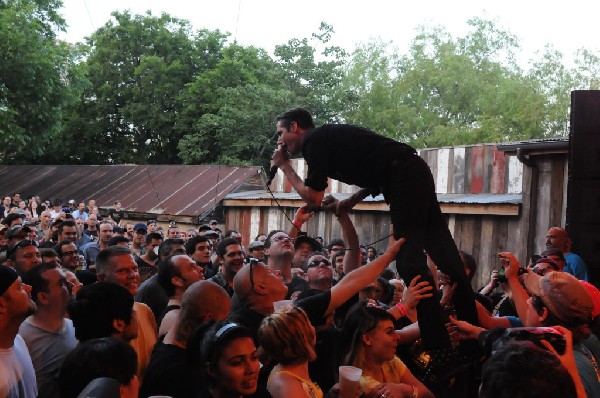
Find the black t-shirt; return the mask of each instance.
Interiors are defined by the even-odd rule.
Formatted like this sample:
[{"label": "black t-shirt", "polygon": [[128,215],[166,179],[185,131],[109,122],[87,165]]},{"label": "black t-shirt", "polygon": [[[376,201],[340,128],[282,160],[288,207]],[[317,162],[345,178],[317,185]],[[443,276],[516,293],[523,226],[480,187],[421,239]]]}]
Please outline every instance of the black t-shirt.
[{"label": "black t-shirt", "polygon": [[308,166],[308,173],[304,184],[317,191],[324,191],[327,186],[327,176],[348,184],[376,190],[383,186],[392,160],[403,154],[410,153],[416,153],[414,149],[407,145],[375,133],[365,128],[356,126],[339,124],[340,125],[324,125],[306,132],[302,146],[302,152]]},{"label": "black t-shirt", "polygon": [[341,361],[342,347],[340,347],[341,339],[339,330],[335,328],[329,328],[317,331],[316,338],[315,351],[318,357],[313,361],[309,363],[309,371],[310,379],[313,381],[325,392],[329,391],[336,382],[337,370]]},{"label": "black t-shirt", "polygon": [[115,223],[119,224],[119,223],[124,217],[124,211],[122,210],[117,211],[116,209],[110,209],[108,217],[109,216]]},{"label": "black t-shirt", "polygon": [[141,257],[136,257],[134,256],[136,264],[138,265],[138,270],[140,277],[140,283],[142,283],[157,273],[157,267],[144,261]]},{"label": "black t-shirt", "polygon": [[186,358],[186,349],[159,341],[154,347],[139,393],[139,398],[145,398],[154,395],[163,395],[170,396],[174,398],[187,398],[195,396],[200,386],[198,382],[198,375],[194,374],[193,368],[188,365]]},{"label": "black t-shirt", "polygon": [[[320,294],[308,297],[294,302],[295,305],[301,308],[306,312],[309,319],[314,326],[322,324],[331,299],[331,291],[329,290]],[[260,325],[265,316],[241,304],[238,309],[229,316],[228,320],[245,326],[251,331],[256,345],[259,345],[257,336]]]},{"label": "black t-shirt", "polygon": [[88,270],[76,270],[75,274],[78,280],[85,286],[92,284],[96,282],[97,282],[97,276],[95,272]]},{"label": "black t-shirt", "polygon": [[286,295],[286,299],[290,299],[290,298],[294,292],[299,291],[301,292],[307,289],[308,289],[308,282],[304,279],[294,274],[291,281],[288,285],[287,283],[288,291]]},{"label": "black t-shirt", "polygon": [[98,237],[98,230],[90,230],[86,228],[86,229],[83,230],[83,234],[84,234],[91,237]]},{"label": "black t-shirt", "polygon": [[158,282],[156,275],[154,275],[141,284],[135,297],[135,301],[141,302],[149,306],[157,320],[168,304],[169,298],[164,290]]}]

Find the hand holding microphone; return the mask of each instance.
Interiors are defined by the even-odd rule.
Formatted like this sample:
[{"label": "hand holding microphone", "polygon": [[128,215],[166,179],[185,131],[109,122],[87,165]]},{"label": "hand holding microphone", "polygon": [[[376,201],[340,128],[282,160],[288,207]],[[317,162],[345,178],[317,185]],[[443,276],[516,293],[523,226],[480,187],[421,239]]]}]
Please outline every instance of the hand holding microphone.
[{"label": "hand holding microphone", "polygon": [[272,158],[271,167],[268,174],[267,185],[270,185],[276,175],[279,166],[290,160],[290,155],[285,144],[279,144],[277,148],[274,152]]}]

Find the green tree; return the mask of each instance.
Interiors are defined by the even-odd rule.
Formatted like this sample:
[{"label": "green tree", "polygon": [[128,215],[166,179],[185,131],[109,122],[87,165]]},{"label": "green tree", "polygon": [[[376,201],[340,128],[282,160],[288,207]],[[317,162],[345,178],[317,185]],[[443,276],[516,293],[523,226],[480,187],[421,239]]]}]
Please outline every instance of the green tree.
[{"label": "green tree", "polygon": [[181,99],[186,86],[203,67],[210,67],[215,63],[213,49],[219,49],[222,35],[218,32],[201,31],[194,37],[188,22],[174,18],[166,14],[156,17],[149,12],[144,15],[132,15],[128,12],[114,12],[112,20],[96,31],[88,40],[90,51],[85,64],[86,74],[89,84],[81,95],[81,99],[67,124],[70,130],[64,132],[66,137],[78,137],[72,144],[72,150],[78,152],[82,163],[179,163],[177,146],[182,134],[176,127],[178,115],[186,104]]},{"label": "green tree", "polygon": [[[324,47],[334,33],[330,26],[322,24],[320,32],[312,36],[312,40],[304,39],[293,39],[284,45],[276,46],[274,61],[264,51],[251,48],[243,48],[234,43],[223,50],[223,57],[215,68],[200,75],[188,88],[188,96],[198,99],[197,107],[186,109],[188,113],[185,118],[189,133],[181,141],[179,146],[180,156],[186,163],[211,163],[245,165],[252,164],[267,165],[276,141],[274,137],[274,122],[276,115],[293,106],[303,106],[311,110],[319,121],[334,121],[339,118],[344,91],[340,89],[344,51],[335,47]],[[325,48],[319,54],[313,44]]]},{"label": "green tree", "polygon": [[267,165],[276,142],[274,134],[274,121],[277,115],[287,104],[292,93],[283,89],[277,89],[261,83],[219,89],[219,112],[203,114],[195,127],[195,132],[184,137],[179,144],[180,156],[186,163],[199,164],[256,165]]},{"label": "green tree", "polygon": [[322,22],[317,33],[312,34],[310,39],[306,38],[289,40],[286,44],[276,46],[274,51],[275,59],[281,66],[284,73],[282,82],[283,88],[293,93],[290,103],[300,104],[304,107],[311,110],[316,120],[323,122],[333,122],[341,120],[340,114],[348,99],[347,92],[342,89],[343,67],[347,59],[347,53],[340,47],[328,45],[334,32],[332,26]]},{"label": "green tree", "polygon": [[383,43],[370,43],[354,52],[345,76],[344,84],[356,96],[356,103],[344,113],[344,118],[352,123],[363,124],[389,136],[417,147],[425,147],[537,138],[543,136],[544,98],[537,90],[538,84],[522,74],[515,61],[515,53],[518,48],[517,40],[509,33],[496,28],[493,22],[476,18],[468,21],[472,29],[464,38],[453,39],[442,27],[422,28],[413,41],[408,54],[399,56]]},{"label": "green tree", "polygon": [[0,0],[0,80],[0,137],[2,149],[0,156],[0,163],[26,163],[43,153],[45,147],[56,135],[60,128],[61,112],[66,100],[67,91],[64,77],[67,69],[68,49],[67,45],[57,40],[56,31],[64,30],[65,22],[56,11],[63,5],[60,0]]}]

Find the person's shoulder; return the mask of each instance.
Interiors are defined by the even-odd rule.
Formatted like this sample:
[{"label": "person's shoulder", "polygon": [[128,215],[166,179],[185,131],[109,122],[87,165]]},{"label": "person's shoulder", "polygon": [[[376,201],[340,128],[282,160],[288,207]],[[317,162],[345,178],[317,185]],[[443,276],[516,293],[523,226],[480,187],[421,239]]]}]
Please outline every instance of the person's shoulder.
[{"label": "person's shoulder", "polygon": [[274,370],[269,377],[267,385],[267,388],[271,395],[275,397],[303,396],[306,394],[301,381],[290,373],[285,371],[276,371]]},{"label": "person's shoulder", "polygon": [[141,302],[135,301],[134,304],[134,309],[139,317],[140,315],[148,317],[152,316],[152,319],[154,316],[151,309],[150,308],[147,304]]},{"label": "person's shoulder", "polygon": [[13,346],[16,351],[21,350],[21,351],[25,350],[29,356],[29,352],[24,339],[20,334],[16,334],[14,339]]},{"label": "person's shoulder", "polygon": [[567,261],[571,262],[575,262],[584,263],[584,262],[581,256],[577,255],[576,253],[570,252],[564,256]]}]

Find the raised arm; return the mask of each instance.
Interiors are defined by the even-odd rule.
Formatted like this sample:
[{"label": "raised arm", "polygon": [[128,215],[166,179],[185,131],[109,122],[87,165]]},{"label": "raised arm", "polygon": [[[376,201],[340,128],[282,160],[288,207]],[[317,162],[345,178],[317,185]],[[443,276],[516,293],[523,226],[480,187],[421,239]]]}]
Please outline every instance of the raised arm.
[{"label": "raised arm", "polygon": [[349,216],[348,209],[344,208],[337,212],[339,208],[339,203],[333,196],[329,195],[323,200],[323,208],[329,210],[336,211],[336,215],[341,226],[341,232],[345,247],[348,249],[345,254],[343,264],[343,271],[345,275],[356,269],[360,266],[359,262],[360,254],[359,240],[354,226]]},{"label": "raised arm", "polygon": [[358,203],[371,194],[371,190],[366,188],[361,188],[353,194],[348,198],[338,202],[335,211],[337,216],[338,215],[343,212],[347,212],[351,209]]},{"label": "raised arm", "polygon": [[280,168],[288,180],[297,192],[308,205],[310,207],[315,209],[320,207],[324,195],[324,191],[317,191],[305,185],[301,178],[300,178],[291,165],[290,160],[290,155],[287,150],[280,145],[274,152],[272,158],[272,164]]},{"label": "raised arm", "polygon": [[519,317],[523,323],[526,322],[528,309],[528,303],[529,295],[520,282],[518,274],[518,270],[520,266],[519,262],[513,254],[509,252],[501,252],[499,255],[505,269],[505,275],[510,287],[514,303]]},{"label": "raised arm", "polygon": [[301,230],[302,225],[308,221],[314,215],[314,211],[310,211],[309,207],[305,204],[297,210],[294,216],[293,224],[289,232],[289,236],[292,238],[296,238]]},{"label": "raised arm", "polygon": [[405,241],[404,237],[396,241],[392,235],[390,238],[390,243],[385,253],[373,261],[349,273],[331,289],[331,300],[326,314],[330,314],[337,308],[370,283],[376,278],[395,257]]}]

